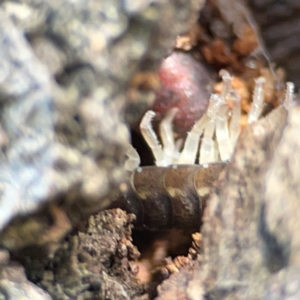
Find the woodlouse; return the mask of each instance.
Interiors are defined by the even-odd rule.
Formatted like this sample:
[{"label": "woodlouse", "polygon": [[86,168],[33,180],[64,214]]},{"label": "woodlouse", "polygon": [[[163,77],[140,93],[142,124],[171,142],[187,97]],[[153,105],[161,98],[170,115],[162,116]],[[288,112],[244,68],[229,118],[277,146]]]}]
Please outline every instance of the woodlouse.
[{"label": "woodlouse", "polygon": [[[125,185],[118,201],[122,208],[137,216],[136,225],[143,228],[156,229],[171,228],[198,229],[201,221],[202,210],[213,186],[220,173],[226,166],[233,152],[235,144],[240,132],[240,97],[233,89],[231,85],[231,77],[227,71],[221,71],[223,82],[223,88],[221,94],[213,94],[210,98],[210,103],[207,111],[188,133],[186,140],[180,152],[174,141],[172,130],[172,122],[177,110],[171,110],[160,125],[161,145],[151,126],[151,121],[155,114],[151,111],[147,112],[142,121],[140,126],[142,134],[152,150],[157,166],[139,167],[139,154],[130,146],[128,153],[129,158],[126,162],[125,167],[130,173],[130,179]],[[249,123],[257,121],[261,115],[264,105],[264,80],[261,76],[256,81],[253,97],[253,101],[248,120]],[[283,104],[286,109],[292,104],[294,84],[287,83],[286,97]],[[227,104],[229,97],[232,103],[230,110]],[[196,160],[200,165],[194,164]],[[199,151],[199,159],[196,158]]]}]

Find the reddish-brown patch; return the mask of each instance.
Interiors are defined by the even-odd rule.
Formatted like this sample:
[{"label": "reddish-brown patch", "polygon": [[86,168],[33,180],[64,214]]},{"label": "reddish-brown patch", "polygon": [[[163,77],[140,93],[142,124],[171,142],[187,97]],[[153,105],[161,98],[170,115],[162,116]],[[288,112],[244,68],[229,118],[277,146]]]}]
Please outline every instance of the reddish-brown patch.
[{"label": "reddish-brown patch", "polygon": [[157,113],[159,119],[173,107],[177,107],[179,110],[174,119],[174,130],[178,133],[186,133],[193,125],[203,115],[207,108],[211,90],[210,83],[210,74],[206,67],[199,62],[188,53],[174,52],[163,61],[160,67],[159,74],[162,86],[156,93],[156,99],[153,106],[153,110]]}]

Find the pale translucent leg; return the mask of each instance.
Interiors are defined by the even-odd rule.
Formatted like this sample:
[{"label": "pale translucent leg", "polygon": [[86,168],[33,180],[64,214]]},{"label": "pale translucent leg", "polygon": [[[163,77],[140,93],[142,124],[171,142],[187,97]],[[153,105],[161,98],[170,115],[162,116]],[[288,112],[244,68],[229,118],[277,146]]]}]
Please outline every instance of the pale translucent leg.
[{"label": "pale translucent leg", "polygon": [[232,94],[231,92],[232,104],[232,108],[231,119],[229,129],[232,146],[234,148],[235,145],[240,133],[241,128],[240,124],[241,112],[241,105],[240,96],[235,90]]},{"label": "pale translucent leg", "polygon": [[198,150],[200,137],[209,126],[207,133],[206,139],[204,143],[201,143],[200,152],[200,157],[201,155],[201,147],[205,146],[204,157],[199,158],[199,162],[211,160],[211,157],[215,155],[213,154],[214,150],[214,147],[208,145],[213,145],[213,137],[210,133],[211,123],[213,123],[220,104],[221,98],[219,95],[213,94],[210,98],[209,106],[207,111],[198,122],[197,121],[190,132],[189,132],[185,142],[184,147],[181,153],[180,157],[178,161],[179,164],[192,164],[195,162]]},{"label": "pale translucent leg", "polygon": [[228,128],[228,106],[225,104],[221,106],[217,116],[216,123],[216,137],[219,149],[221,160],[224,161],[229,160],[231,156],[233,150]]},{"label": "pale translucent leg", "polygon": [[199,162],[200,164],[209,163],[215,161],[216,154],[215,153],[215,143],[213,139],[216,124],[215,120],[211,119],[206,125],[203,137],[202,138],[201,145],[199,153]]},{"label": "pale translucent leg", "polygon": [[154,156],[156,165],[159,166],[165,166],[164,155],[162,148],[154,131],[152,127],[151,122],[155,115],[155,112],[151,111],[148,111],[144,116],[140,124],[140,130],[146,142],[151,149]]},{"label": "pale translucent leg", "polygon": [[214,140],[214,153],[215,155],[214,160],[215,162],[220,161],[219,151],[218,146],[218,144],[216,140]]},{"label": "pale translucent leg", "polygon": [[128,157],[128,158],[125,162],[125,166],[124,164],[125,170],[129,171],[133,171],[139,167],[140,165],[140,157],[138,153],[134,147],[130,144],[126,153],[126,154]]},{"label": "pale translucent leg", "polygon": [[290,82],[287,82],[286,86],[285,99],[283,104],[284,106],[287,110],[291,107],[293,106],[294,96],[294,84]]},{"label": "pale translucent leg", "polygon": [[232,87],[231,84],[232,78],[229,73],[229,72],[223,69],[221,70],[220,70],[219,74],[222,79],[223,83],[223,85],[221,93],[221,97],[225,98],[230,91]]},{"label": "pale translucent leg", "polygon": [[[223,83],[223,87],[221,93],[218,110],[216,113],[216,138],[220,156],[222,161],[228,160],[231,155],[233,147],[231,137],[228,126],[229,117],[228,110],[228,106],[226,102],[227,97],[228,97],[234,93],[232,89],[231,83],[232,79],[228,71],[222,70],[219,73],[222,78]],[[232,123],[232,127],[239,127],[239,123],[240,119],[237,119],[239,112],[240,114],[240,109],[239,102],[235,104],[233,100]],[[233,128],[234,135],[238,134],[239,132],[237,128]]]},{"label": "pale translucent leg", "polygon": [[216,94],[214,94],[210,97],[210,101],[209,106],[207,112],[207,116],[209,121],[206,124],[203,138],[200,146],[199,157],[199,163],[201,164],[214,161],[218,155],[218,151],[216,151],[215,142],[213,139],[216,128],[216,118],[219,112],[220,107],[225,101],[224,97],[221,96]]},{"label": "pale translucent leg", "polygon": [[174,155],[175,155],[175,144],[173,130],[173,125],[172,127],[173,120],[175,116],[178,111],[178,108],[172,108],[167,114],[160,124],[159,128],[160,136],[162,141],[164,156],[164,160],[167,165],[168,165],[172,164]]},{"label": "pale translucent leg", "polygon": [[221,105],[225,104],[225,98],[217,94],[212,94],[210,98],[209,106],[206,113],[209,118],[213,120],[215,120]]},{"label": "pale translucent leg", "polygon": [[176,164],[180,164],[178,163],[180,158],[182,146],[183,146],[184,141],[181,137],[181,139],[176,140],[175,144],[175,148],[173,158],[173,163]]},{"label": "pale translucent leg", "polygon": [[255,86],[253,96],[253,100],[250,111],[248,117],[248,122],[249,124],[253,122],[258,120],[262,112],[264,105],[264,86],[265,80],[263,77],[259,77],[259,78],[255,80]]},{"label": "pale translucent leg", "polygon": [[178,164],[194,164],[196,159],[199,145],[199,142],[200,138],[204,131],[204,129],[209,121],[209,119],[207,115],[203,115],[201,119],[196,123],[188,134],[182,151],[178,160]]}]

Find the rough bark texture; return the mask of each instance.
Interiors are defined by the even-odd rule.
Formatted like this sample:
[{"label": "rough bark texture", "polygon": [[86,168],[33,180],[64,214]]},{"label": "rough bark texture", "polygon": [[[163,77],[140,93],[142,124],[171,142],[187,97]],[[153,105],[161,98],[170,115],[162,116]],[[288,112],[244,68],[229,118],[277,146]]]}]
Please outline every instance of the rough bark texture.
[{"label": "rough bark texture", "polygon": [[33,299],[40,300],[51,300],[50,295],[45,292],[40,288],[34,285],[32,282],[28,281],[25,275],[24,268],[20,265],[14,262],[11,262],[9,258],[9,253],[5,250],[0,250],[0,290],[1,288],[0,298],[1,300],[10,299],[20,299],[29,300]]},{"label": "rough bark texture", "polygon": [[219,183],[215,194],[210,201],[204,217],[203,236],[204,254],[204,263],[194,275],[194,280],[200,280],[204,285],[208,299],[270,299],[271,295],[275,299],[299,298],[300,281],[293,281],[293,287],[290,291],[287,281],[275,281],[281,278],[283,272],[292,278],[299,262],[299,237],[297,232],[298,224],[300,191],[297,182],[299,182],[299,157],[293,154],[298,152],[300,146],[295,134],[300,129],[299,107],[295,107],[287,114],[284,109],[280,108],[261,121],[248,127],[241,137],[236,149],[236,153],[231,163]]},{"label": "rough bark texture", "polygon": [[14,258],[22,262],[28,274],[28,278],[47,291],[55,299],[114,299],[127,300],[131,299],[140,300],[145,300],[149,299],[143,287],[138,281],[136,277],[137,267],[135,263],[140,254],[137,249],[132,243],[131,234],[133,215],[128,215],[123,211],[119,209],[113,210],[105,210],[89,218],[86,224],[82,224],[77,232],[68,236],[61,244],[54,256],[47,256],[45,252],[39,253],[38,247],[31,247],[14,253]]}]

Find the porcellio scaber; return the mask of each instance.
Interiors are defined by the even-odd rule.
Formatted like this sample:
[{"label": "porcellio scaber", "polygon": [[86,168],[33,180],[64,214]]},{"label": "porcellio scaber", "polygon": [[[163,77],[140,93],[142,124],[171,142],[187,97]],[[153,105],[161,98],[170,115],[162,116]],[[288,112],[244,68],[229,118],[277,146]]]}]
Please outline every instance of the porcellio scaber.
[{"label": "porcellio scaber", "polygon": [[[136,226],[150,229],[181,228],[198,230],[201,222],[201,215],[207,199],[215,182],[228,163],[234,150],[236,142],[240,133],[240,123],[241,111],[240,96],[233,88],[231,84],[232,78],[227,71],[222,70],[220,73],[223,81],[223,86],[220,94],[214,94],[210,96],[208,108],[206,112],[188,133],[186,139],[182,145],[175,142],[172,130],[172,122],[177,112],[176,108],[171,109],[161,123],[159,129],[161,144],[152,128],[151,122],[155,115],[154,111],[147,111],[140,125],[141,133],[152,151],[157,166],[140,167],[140,159],[138,154],[132,146],[129,147],[127,160],[125,166],[129,173],[129,181],[123,184],[117,203],[125,210],[136,215]],[[249,123],[258,121],[264,108],[264,77],[259,77],[255,82],[252,105],[248,118]],[[287,110],[293,101],[293,90],[295,86],[291,83],[287,83],[286,97],[282,104]]]}]

